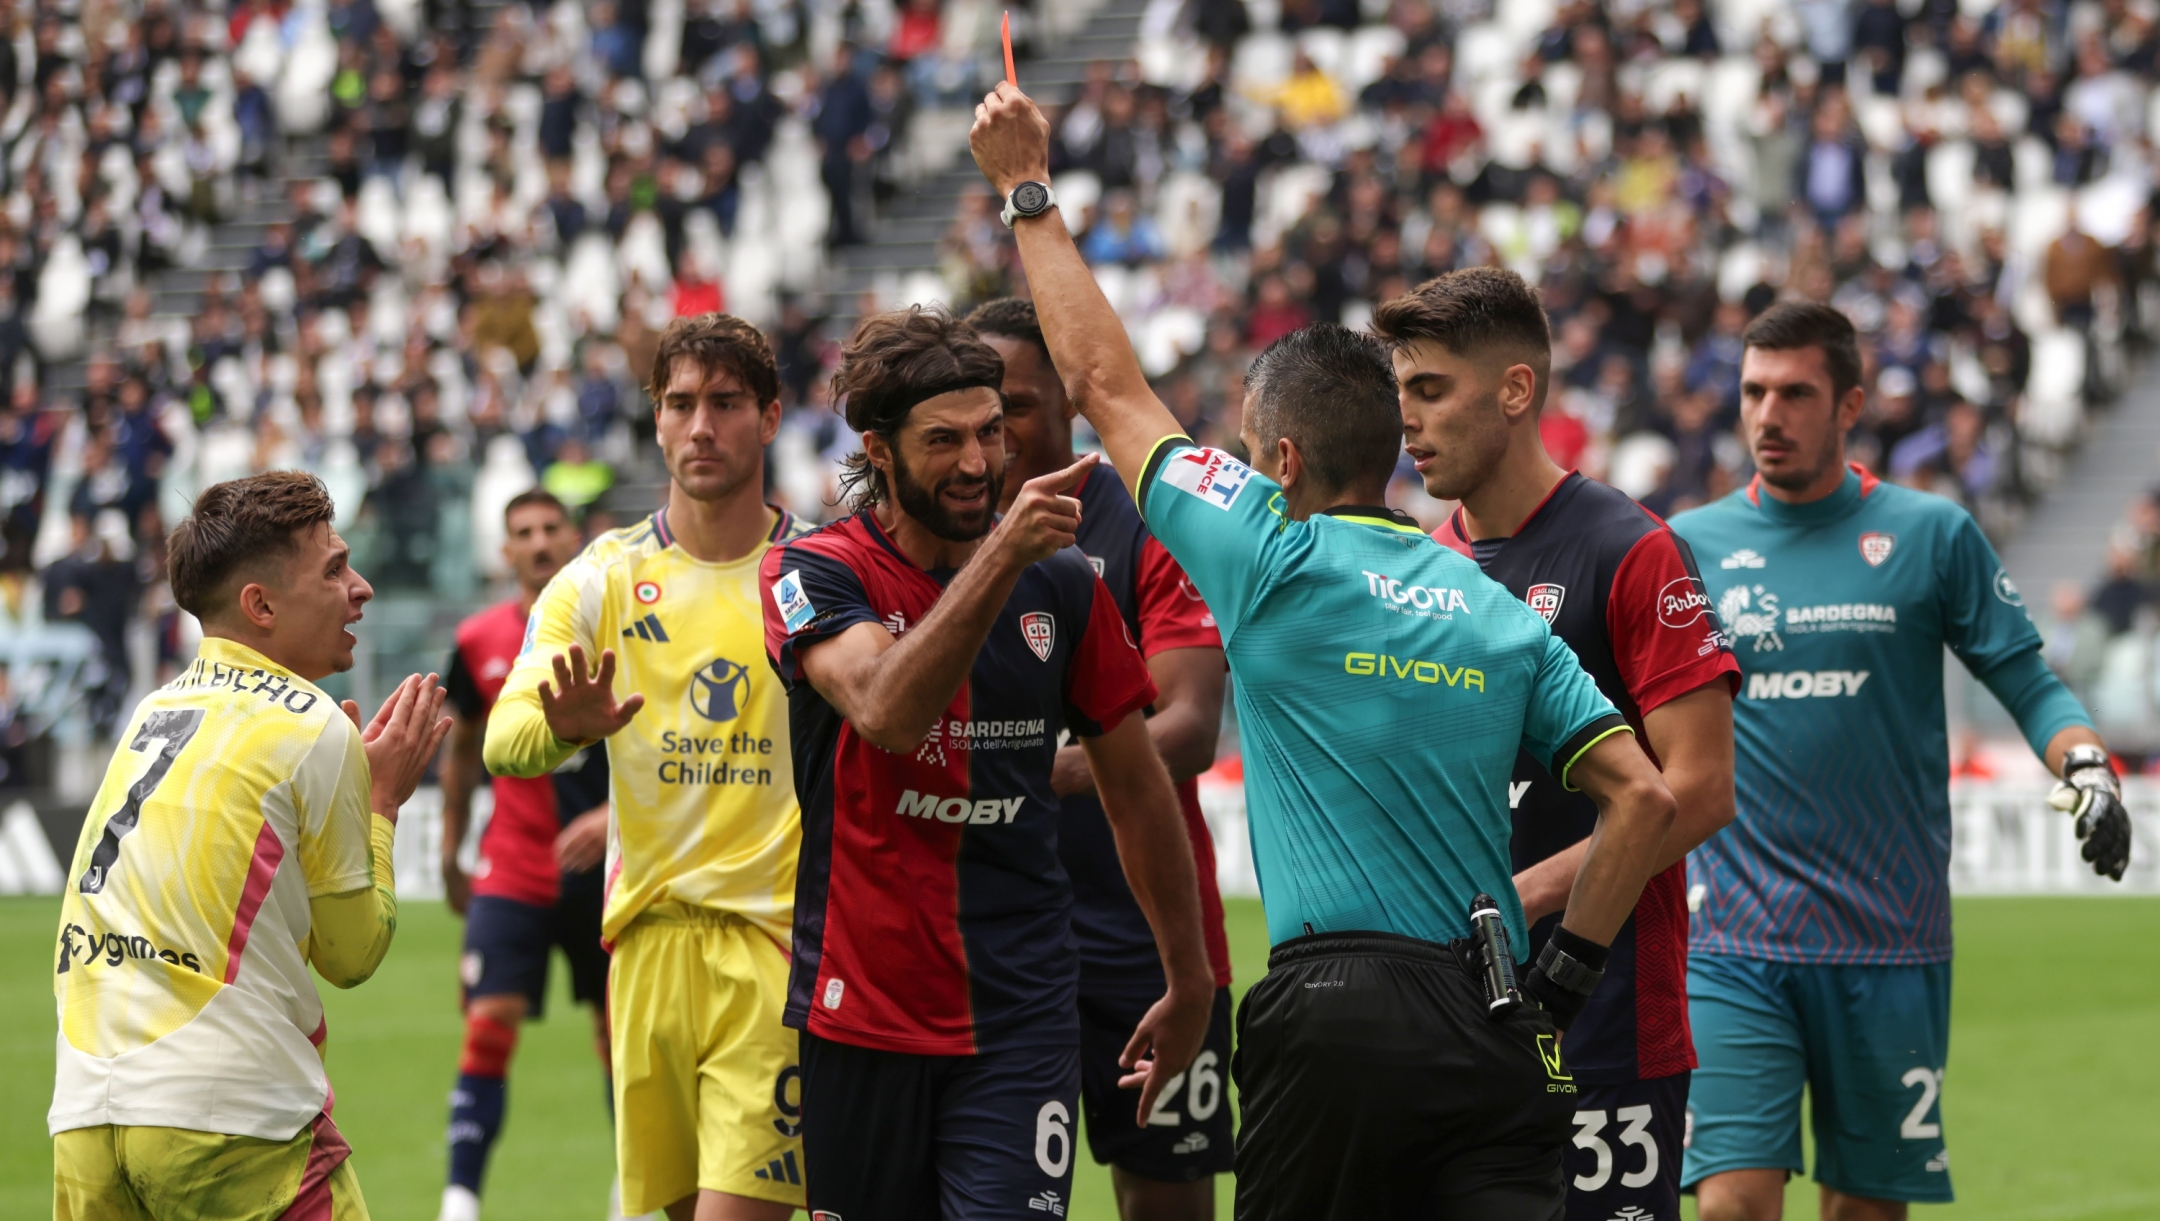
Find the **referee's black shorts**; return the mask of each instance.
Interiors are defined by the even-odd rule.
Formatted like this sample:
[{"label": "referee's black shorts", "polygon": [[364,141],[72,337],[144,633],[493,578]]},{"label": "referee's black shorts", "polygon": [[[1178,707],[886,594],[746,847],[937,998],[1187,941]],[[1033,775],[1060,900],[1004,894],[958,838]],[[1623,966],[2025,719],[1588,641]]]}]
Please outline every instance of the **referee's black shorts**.
[{"label": "referee's black shorts", "polygon": [[1298,937],[1274,948],[1267,975],[1250,989],[1240,1008],[1234,1070],[1243,1115],[1236,1151],[1238,1221],[1447,1217],[1451,1221],[1560,1221],[1564,1214],[1562,1158],[1577,1098],[1548,1015],[1528,1005],[1499,1020],[1488,1015],[1482,986],[1448,946],[1385,933],[1345,933]]}]

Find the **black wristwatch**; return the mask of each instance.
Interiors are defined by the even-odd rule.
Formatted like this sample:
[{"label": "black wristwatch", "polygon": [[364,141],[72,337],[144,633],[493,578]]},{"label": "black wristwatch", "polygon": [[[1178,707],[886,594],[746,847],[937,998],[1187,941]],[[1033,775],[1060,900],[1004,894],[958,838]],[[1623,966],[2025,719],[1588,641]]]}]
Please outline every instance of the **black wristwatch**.
[{"label": "black wristwatch", "polygon": [[1015,186],[1007,198],[1001,216],[1009,228],[1020,218],[1031,218],[1040,215],[1056,205],[1056,198],[1053,190],[1046,184],[1034,181],[1026,181]]}]

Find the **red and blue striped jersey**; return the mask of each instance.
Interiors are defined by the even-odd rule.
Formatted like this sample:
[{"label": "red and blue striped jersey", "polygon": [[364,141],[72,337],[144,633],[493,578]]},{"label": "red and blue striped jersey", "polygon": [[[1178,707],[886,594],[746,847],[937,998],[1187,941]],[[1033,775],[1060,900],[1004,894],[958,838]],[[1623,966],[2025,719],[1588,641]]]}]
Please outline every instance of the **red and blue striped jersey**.
[{"label": "red and blue striped jersey", "polygon": [[[1687,545],[1655,515],[1610,486],[1571,472],[1509,537],[1469,541],[1459,511],[1434,535],[1442,544],[1470,557],[1548,622],[1631,726],[1647,754],[1654,745],[1641,731],[1645,715],[1667,701],[1712,682],[1736,683],[1738,671]],[[1685,988],[1688,922],[1684,860],[1652,878],[1613,943],[1604,980],[1564,1039],[1564,1055],[1577,1078],[1598,1085],[1669,1076],[1695,1067]],[[1519,753],[1509,793],[1514,827],[1510,854],[1518,872],[1589,837],[1599,817],[1593,800],[1560,784],[1532,753]],[[1530,952],[1534,956],[1561,918],[1554,914],[1534,925]]]},{"label": "red and blue striped jersey", "polygon": [[1077,1041],[1077,953],[1072,933],[1072,885],[1057,855],[1060,803],[1050,784],[1059,733],[1094,737],[1151,703],[1157,693],[1109,591],[1077,548],[1060,552],[1023,573],[945,714],[913,751],[891,753],[865,739],[802,676],[801,650],[867,622],[901,637],[927,618],[955,571],[923,571],[900,551],[871,513],[861,513],[773,547],[762,563],[767,652],[789,693],[795,779],[804,822],[786,1024],[834,1041],[914,1054],[961,1054]]},{"label": "red and blue striped jersey", "polygon": [[[1077,543],[1103,580],[1145,659],[1175,648],[1222,648],[1216,621],[1183,570],[1146,527],[1116,471],[1098,467],[1074,494],[1083,507]],[[1075,888],[1074,927],[1087,980],[1115,984],[1130,980],[1137,991],[1161,990],[1163,973],[1155,937],[1126,879],[1110,827],[1099,802],[1091,793],[1065,796],[1058,851]],[[1188,778],[1176,786],[1195,861],[1204,936],[1217,987],[1229,986],[1231,973],[1212,839],[1200,807],[1196,782]]]},{"label": "red and blue striped jersey", "polygon": [[[472,892],[546,907],[557,902],[562,882],[599,883],[598,869],[565,876],[558,863],[555,848],[560,831],[575,817],[610,800],[606,750],[591,749],[580,752],[550,774],[536,777],[490,776],[493,810],[480,839],[478,866],[472,878]],[[528,617],[515,598],[488,607],[460,622],[444,683],[448,701],[461,718],[484,725],[522,648]]]}]

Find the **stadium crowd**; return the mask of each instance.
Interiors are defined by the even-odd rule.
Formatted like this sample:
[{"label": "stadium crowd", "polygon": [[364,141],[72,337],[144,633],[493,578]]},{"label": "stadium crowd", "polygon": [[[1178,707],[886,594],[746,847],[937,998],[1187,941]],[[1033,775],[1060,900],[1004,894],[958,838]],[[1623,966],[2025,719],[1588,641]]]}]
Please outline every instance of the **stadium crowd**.
[{"label": "stadium crowd", "polygon": [[[160,674],[178,654],[179,620],[162,588],[162,538],[197,490],[238,474],[298,465],[324,477],[378,587],[469,600],[500,567],[496,522],[507,499],[538,481],[583,508],[637,461],[633,426],[650,427],[640,388],[660,327],[671,317],[723,308],[788,325],[771,302],[777,281],[813,278],[828,214],[840,243],[903,136],[915,100],[973,88],[972,67],[946,50],[937,8],[840,13],[792,2],[650,14],[644,5],[170,4],[148,3],[6,9],[0,96],[9,99],[0,285],[0,561],[10,622],[81,619],[101,641],[89,675],[96,729],[109,731],[129,683],[129,625],[145,614],[158,623]],[[159,291],[167,268],[200,282],[200,293]],[[839,48],[813,65],[814,42]]]},{"label": "stadium crowd", "polygon": [[[169,664],[179,622],[160,589],[159,538],[193,492],[235,474],[299,464],[324,476],[378,585],[463,601],[500,572],[494,523],[508,498],[536,481],[581,506],[650,465],[641,383],[659,327],[676,315],[724,307],[766,326],[779,350],[790,420],[775,448],[776,492],[798,515],[830,517],[840,459],[855,447],[824,386],[839,341],[826,247],[874,239],[877,204],[906,186],[915,116],[970,101],[987,78],[993,11],[967,2],[485,5],[382,0],[209,6],[149,3],[9,7],[0,64],[8,152],[0,224],[0,502],[10,617],[82,618],[100,637],[107,670],[124,675],[127,623],[148,613]],[[1861,324],[1871,397],[1856,451],[1885,475],[1962,501],[1998,536],[2015,526],[2153,321],[2151,120],[2160,35],[2141,4],[1601,4],[1165,0],[1149,7],[1131,60],[1099,63],[1055,119],[1057,191],[1166,401],[1205,440],[1234,441],[1245,365],[1268,341],[1314,318],[1361,323],[1375,303],[1447,268],[1499,262],[1540,283],[1555,328],[1560,400],[1545,424],[1553,453],[1669,514],[1743,482],[1748,460],[1733,434],[1740,327],[1772,299],[1829,300]],[[963,197],[932,269],[885,292],[968,305],[1025,286],[994,200],[984,189]],[[201,265],[221,221],[284,200],[240,267],[211,273],[185,316],[153,292],[160,270]],[[2091,600],[2118,635],[2135,620],[2115,572]],[[1406,477],[1398,499],[1428,522],[1439,512]]]}]

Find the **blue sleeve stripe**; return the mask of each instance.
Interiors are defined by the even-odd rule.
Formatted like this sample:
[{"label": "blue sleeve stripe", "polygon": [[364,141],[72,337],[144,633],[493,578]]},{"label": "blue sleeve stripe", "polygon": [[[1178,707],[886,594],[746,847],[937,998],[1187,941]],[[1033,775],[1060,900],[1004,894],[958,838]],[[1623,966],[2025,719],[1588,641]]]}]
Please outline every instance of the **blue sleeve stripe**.
[{"label": "blue sleeve stripe", "polygon": [[1178,442],[1189,446],[1194,444],[1191,438],[1183,434],[1172,434],[1161,438],[1152,446],[1143,464],[1137,484],[1140,494],[1136,506],[1145,522],[1147,515],[1147,501],[1161,463],[1167,456],[1169,448]]},{"label": "blue sleeve stripe", "polygon": [[1566,791],[1579,791],[1569,779],[1572,768],[1596,744],[1615,734],[1624,732],[1632,734],[1634,730],[1616,712],[1598,718],[1572,739],[1581,743],[1571,753],[1565,744],[1555,756],[1555,761],[1565,755],[1566,762],[1553,770]]},{"label": "blue sleeve stripe", "polygon": [[2035,753],[2044,756],[2048,744],[2058,732],[2073,726],[2094,729],[2093,722],[2074,694],[2048,669],[2037,648],[2016,654],[1978,677],[2010,712]]}]

